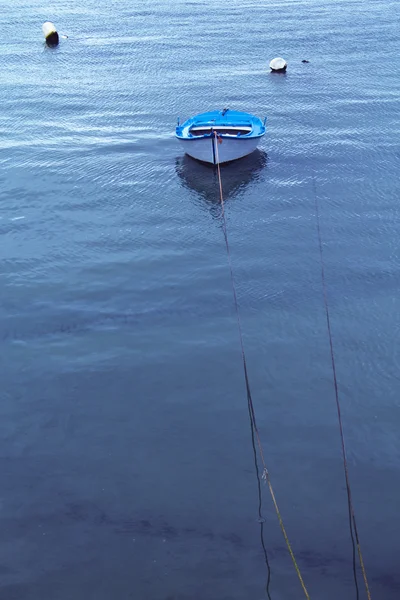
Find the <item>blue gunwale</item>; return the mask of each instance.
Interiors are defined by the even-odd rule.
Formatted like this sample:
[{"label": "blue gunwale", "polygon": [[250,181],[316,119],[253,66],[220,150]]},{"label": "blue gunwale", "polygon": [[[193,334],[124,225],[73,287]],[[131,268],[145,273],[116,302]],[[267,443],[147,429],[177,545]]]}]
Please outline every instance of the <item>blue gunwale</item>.
[{"label": "blue gunwale", "polygon": [[195,126],[202,127],[251,127],[251,132],[235,136],[231,134],[225,134],[219,131],[217,135],[223,138],[239,140],[253,139],[262,137],[265,133],[265,124],[257,117],[249,113],[230,110],[225,111],[212,111],[199,114],[192,117],[182,124],[176,127],[176,137],[183,141],[189,141],[212,137],[213,133],[206,133],[202,135],[194,135],[190,133],[190,129]]}]

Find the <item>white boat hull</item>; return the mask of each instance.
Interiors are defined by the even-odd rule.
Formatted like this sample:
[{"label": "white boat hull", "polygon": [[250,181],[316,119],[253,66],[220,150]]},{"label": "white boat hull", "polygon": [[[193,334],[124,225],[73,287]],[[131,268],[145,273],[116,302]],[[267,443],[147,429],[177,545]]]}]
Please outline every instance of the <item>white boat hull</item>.
[{"label": "white boat hull", "polygon": [[179,140],[182,147],[188,155],[200,161],[213,164],[229,162],[246,156],[252,152],[257,148],[260,138],[239,139],[235,138],[230,139],[225,137],[219,143],[215,138],[207,137],[208,138]]}]

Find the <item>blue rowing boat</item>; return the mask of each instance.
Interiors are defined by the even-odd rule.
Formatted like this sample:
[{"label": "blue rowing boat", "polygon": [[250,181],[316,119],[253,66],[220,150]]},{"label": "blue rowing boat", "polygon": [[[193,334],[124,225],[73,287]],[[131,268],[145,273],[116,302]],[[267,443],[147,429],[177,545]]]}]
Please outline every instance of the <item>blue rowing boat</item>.
[{"label": "blue rowing boat", "polygon": [[221,111],[213,111],[199,114],[189,119],[181,125],[178,118],[176,130],[176,136],[186,153],[190,156],[203,162],[214,164],[229,162],[246,156],[256,149],[260,139],[265,133],[266,118],[262,121],[257,117],[249,113],[225,109]]}]

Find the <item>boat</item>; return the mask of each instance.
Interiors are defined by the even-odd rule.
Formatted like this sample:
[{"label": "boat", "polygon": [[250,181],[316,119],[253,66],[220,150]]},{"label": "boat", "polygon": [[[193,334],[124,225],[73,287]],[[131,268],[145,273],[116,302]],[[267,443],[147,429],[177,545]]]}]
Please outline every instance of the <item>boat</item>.
[{"label": "boat", "polygon": [[179,118],[176,130],[176,135],[185,152],[191,157],[203,162],[214,164],[230,162],[248,155],[256,149],[260,139],[265,133],[266,118],[262,121],[257,117],[249,113],[231,110],[226,108],[221,111],[214,111],[202,113],[192,117],[180,125]]}]

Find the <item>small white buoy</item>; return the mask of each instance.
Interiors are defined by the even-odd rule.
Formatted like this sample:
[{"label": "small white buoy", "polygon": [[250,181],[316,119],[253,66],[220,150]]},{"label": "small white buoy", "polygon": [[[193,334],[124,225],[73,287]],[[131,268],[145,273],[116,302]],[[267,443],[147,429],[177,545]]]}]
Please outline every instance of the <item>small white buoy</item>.
[{"label": "small white buoy", "polygon": [[42,29],[47,45],[50,46],[57,46],[59,42],[59,35],[56,29],[54,24],[51,22],[46,22],[42,25]]},{"label": "small white buoy", "polygon": [[279,57],[272,59],[269,65],[271,70],[271,71],[278,72],[285,72],[287,68],[287,63],[283,58]]}]

